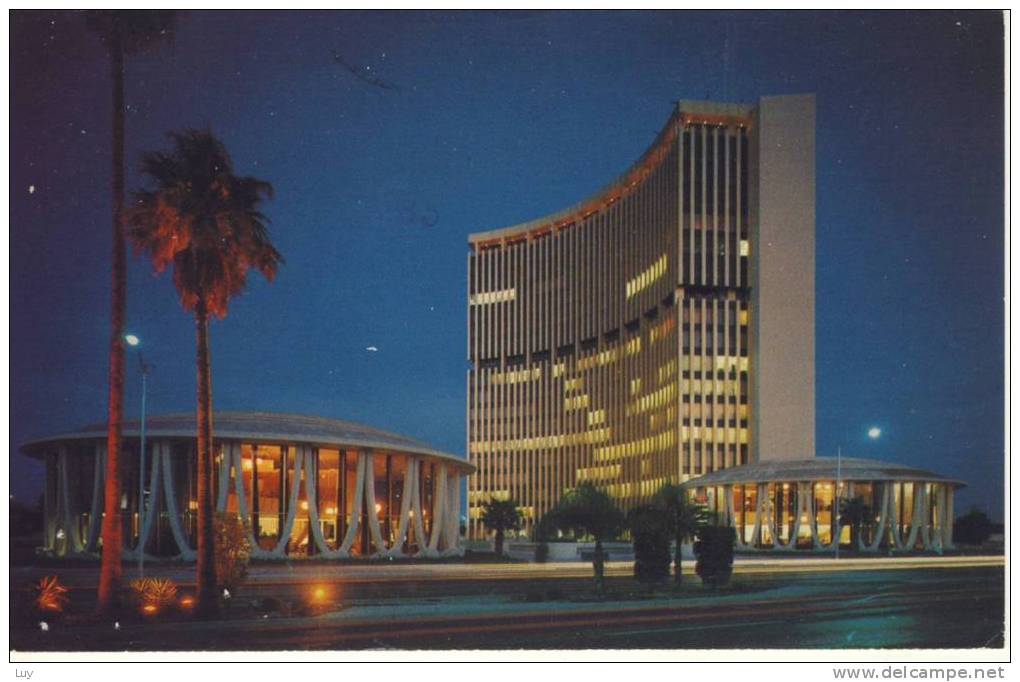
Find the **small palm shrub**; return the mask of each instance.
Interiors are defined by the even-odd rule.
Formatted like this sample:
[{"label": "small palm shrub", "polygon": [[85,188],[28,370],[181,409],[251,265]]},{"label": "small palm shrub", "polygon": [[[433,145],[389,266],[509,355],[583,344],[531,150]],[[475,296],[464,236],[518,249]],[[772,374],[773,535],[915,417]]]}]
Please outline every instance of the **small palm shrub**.
[{"label": "small palm shrub", "polygon": [[173,580],[166,578],[143,578],[134,580],[130,585],[134,597],[144,614],[153,615],[175,604],[177,596],[178,588]]},{"label": "small palm shrub", "polygon": [[44,576],[34,586],[34,604],[39,611],[53,613],[60,613],[66,608],[69,602],[68,589],[60,583],[56,576]]}]

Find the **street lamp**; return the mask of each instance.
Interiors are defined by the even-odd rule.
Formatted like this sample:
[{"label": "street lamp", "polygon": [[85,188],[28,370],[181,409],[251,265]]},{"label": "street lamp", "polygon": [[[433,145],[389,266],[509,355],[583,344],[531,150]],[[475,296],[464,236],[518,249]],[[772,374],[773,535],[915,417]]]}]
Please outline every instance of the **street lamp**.
[{"label": "street lamp", "polygon": [[124,339],[127,344],[134,348],[139,348],[138,355],[142,380],[141,412],[140,417],[140,457],[139,480],[139,531],[138,550],[139,576],[144,577],[144,542],[143,531],[147,508],[145,490],[146,450],[146,409],[147,377],[152,367],[145,362],[143,354],[140,349],[140,338],[133,334],[125,334]]}]

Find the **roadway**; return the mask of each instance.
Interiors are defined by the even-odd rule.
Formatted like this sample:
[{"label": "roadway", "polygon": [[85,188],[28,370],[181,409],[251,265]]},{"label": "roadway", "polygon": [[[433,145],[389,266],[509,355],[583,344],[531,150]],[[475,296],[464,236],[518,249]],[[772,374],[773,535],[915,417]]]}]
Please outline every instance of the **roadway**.
[{"label": "roadway", "polygon": [[[829,560],[780,561],[781,566],[745,561],[737,565],[731,588],[714,592],[702,588],[695,577],[679,593],[642,594],[620,565],[611,566],[607,600],[594,598],[588,566],[576,564],[557,572],[555,566],[515,565],[470,566],[449,564],[374,567],[369,573],[332,581],[308,564],[296,576],[280,567],[266,567],[243,592],[301,601],[315,585],[328,585],[334,604],[317,616],[301,610],[286,614],[256,607],[226,613],[227,620],[209,623],[151,621],[124,625],[120,630],[100,626],[55,627],[44,633],[29,627],[12,630],[12,648],[20,650],[237,650],[480,649],[647,649],[962,648],[1003,646],[1004,598],[1002,558],[954,557],[949,561],[926,557],[913,559],[842,561],[836,566]],[[380,579],[378,569],[394,573]]]}]

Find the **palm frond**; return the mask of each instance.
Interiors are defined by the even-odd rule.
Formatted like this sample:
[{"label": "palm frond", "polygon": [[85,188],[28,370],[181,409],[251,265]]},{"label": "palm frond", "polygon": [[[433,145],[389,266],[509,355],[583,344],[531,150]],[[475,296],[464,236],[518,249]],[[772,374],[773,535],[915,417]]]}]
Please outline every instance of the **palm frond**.
[{"label": "palm frond", "polygon": [[272,184],[254,177],[234,175],[232,161],[224,145],[208,131],[190,129],[168,134],[172,149],[168,152],[152,152],[142,156],[142,170],[154,188],[136,192],[134,205],[127,211],[128,230],[137,251],[149,256],[158,273],[172,264],[175,283],[183,308],[193,311],[200,301],[217,317],[225,317],[230,300],[245,290],[248,270],[254,268],[271,281],[283,259],[271,242],[266,224],[269,219],[258,209],[262,201],[273,196]]}]

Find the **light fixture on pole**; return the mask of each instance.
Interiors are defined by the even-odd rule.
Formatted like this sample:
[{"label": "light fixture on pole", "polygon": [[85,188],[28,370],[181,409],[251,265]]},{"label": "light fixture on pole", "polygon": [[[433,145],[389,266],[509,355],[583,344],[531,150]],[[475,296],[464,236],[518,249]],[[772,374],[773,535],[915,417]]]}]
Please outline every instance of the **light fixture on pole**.
[{"label": "light fixture on pole", "polygon": [[840,506],[841,494],[841,444],[837,446],[837,468],[836,481],[834,493],[833,516],[834,521],[833,525],[835,529],[834,534],[833,543],[835,550],[835,559],[839,560],[839,550],[842,530],[840,522],[841,512]]},{"label": "light fixture on pole", "polygon": [[[139,520],[138,525],[139,531],[138,550],[139,576],[144,577],[144,541],[143,532],[147,509],[145,489],[146,453],[146,410],[147,378],[152,366],[145,362],[143,354],[139,348],[138,354],[142,381],[141,407],[140,420],[140,435],[139,498]],[[131,347],[138,348],[141,344],[139,337],[133,334],[126,334],[123,339]]]}]

